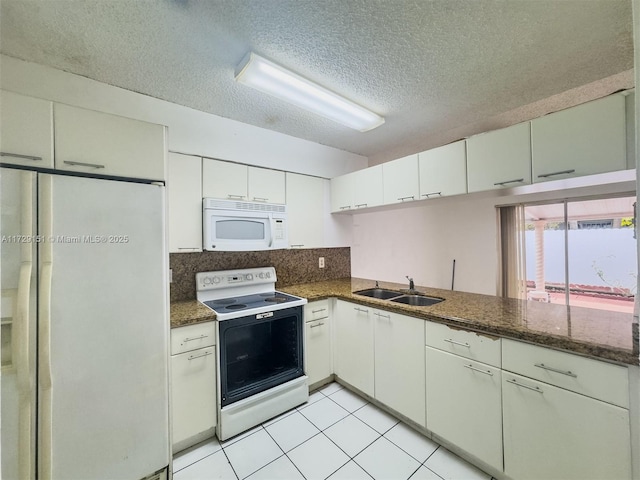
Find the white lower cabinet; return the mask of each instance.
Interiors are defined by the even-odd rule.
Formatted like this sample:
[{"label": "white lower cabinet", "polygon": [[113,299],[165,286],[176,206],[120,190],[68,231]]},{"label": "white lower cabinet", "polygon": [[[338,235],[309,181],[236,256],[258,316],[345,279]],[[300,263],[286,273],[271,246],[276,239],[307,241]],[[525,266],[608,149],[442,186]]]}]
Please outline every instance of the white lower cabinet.
[{"label": "white lower cabinet", "polygon": [[503,388],[504,455],[505,473],[513,479],[522,480],[532,479],[595,480],[611,479],[620,480],[631,478],[631,454],[628,410],[547,384],[504,371],[502,376]]},{"label": "white lower cabinet", "polygon": [[331,376],[333,372],[332,363],[331,334],[331,318],[329,314],[329,300],[319,300],[321,301],[311,302],[304,306],[305,334],[305,347],[304,351],[305,361],[305,372],[308,377],[308,384],[312,385]]},{"label": "white lower cabinet", "polygon": [[373,310],[375,329],[375,398],[389,407],[424,427],[425,423],[425,373],[424,350],[425,320],[419,319],[385,311]]},{"label": "white lower cabinet", "polygon": [[501,472],[503,464],[502,443],[501,373],[498,368],[426,346],[426,425],[430,431],[452,443]]},{"label": "white lower cabinet", "polygon": [[334,352],[335,372],[338,377],[370,396],[374,397],[374,332],[373,309],[364,306],[337,300],[334,317],[335,335],[335,348]]},{"label": "white lower cabinet", "polygon": [[173,453],[177,452],[214,435],[217,422],[216,350],[215,345],[215,330],[214,321],[176,328],[171,331],[172,348],[171,365],[172,435]]}]

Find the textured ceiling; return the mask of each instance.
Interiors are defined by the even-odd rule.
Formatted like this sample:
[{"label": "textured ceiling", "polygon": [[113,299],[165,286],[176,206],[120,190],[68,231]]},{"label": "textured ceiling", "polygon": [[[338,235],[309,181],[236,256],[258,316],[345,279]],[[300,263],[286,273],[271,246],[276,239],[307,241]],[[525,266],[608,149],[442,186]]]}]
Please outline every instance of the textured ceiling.
[{"label": "textured ceiling", "polygon": [[[518,122],[556,108],[563,103],[545,103],[544,99],[574,89],[569,103],[587,100],[633,84],[632,0],[153,0],[0,0],[0,52],[14,57],[43,64],[179,104],[370,157],[371,164],[421,151],[476,133]],[[234,68],[250,49],[385,116],[386,124],[369,132],[359,133],[235,83]]]}]

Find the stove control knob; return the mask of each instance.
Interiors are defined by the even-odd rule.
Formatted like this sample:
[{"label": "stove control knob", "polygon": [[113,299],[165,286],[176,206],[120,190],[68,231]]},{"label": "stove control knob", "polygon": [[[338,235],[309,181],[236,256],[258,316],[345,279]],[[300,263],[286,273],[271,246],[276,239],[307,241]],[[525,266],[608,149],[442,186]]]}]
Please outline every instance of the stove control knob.
[{"label": "stove control knob", "polygon": [[252,281],[253,279],[253,275],[251,274],[247,274],[246,276],[246,280],[248,281]]},{"label": "stove control knob", "polygon": [[266,278],[270,278],[271,277],[270,272],[266,272]]},{"label": "stove control knob", "polygon": [[264,272],[260,272],[258,275],[258,276],[260,279],[264,279],[265,275]]},{"label": "stove control knob", "polygon": [[220,277],[216,276],[214,277],[213,278],[213,283],[216,284],[220,283]]}]

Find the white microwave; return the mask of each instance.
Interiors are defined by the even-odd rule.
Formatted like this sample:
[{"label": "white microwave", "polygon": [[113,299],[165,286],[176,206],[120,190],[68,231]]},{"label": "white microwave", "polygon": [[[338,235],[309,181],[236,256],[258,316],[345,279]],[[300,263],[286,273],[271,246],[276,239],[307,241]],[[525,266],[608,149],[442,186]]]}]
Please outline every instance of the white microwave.
[{"label": "white microwave", "polygon": [[205,250],[212,251],[242,251],[280,249],[288,247],[288,235],[286,205],[203,198],[203,245]]}]

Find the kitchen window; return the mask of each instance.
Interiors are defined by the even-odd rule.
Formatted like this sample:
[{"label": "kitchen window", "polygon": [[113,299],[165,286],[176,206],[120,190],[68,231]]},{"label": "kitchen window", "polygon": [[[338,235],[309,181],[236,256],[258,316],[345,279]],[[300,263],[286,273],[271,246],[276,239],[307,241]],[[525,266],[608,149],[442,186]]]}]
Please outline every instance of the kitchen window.
[{"label": "kitchen window", "polygon": [[565,200],[549,203],[521,204],[499,208],[500,241],[501,245],[500,288],[502,296],[552,303],[622,312],[633,313],[637,284],[637,255],[635,218],[636,196],[623,196],[594,198],[586,200]]}]

